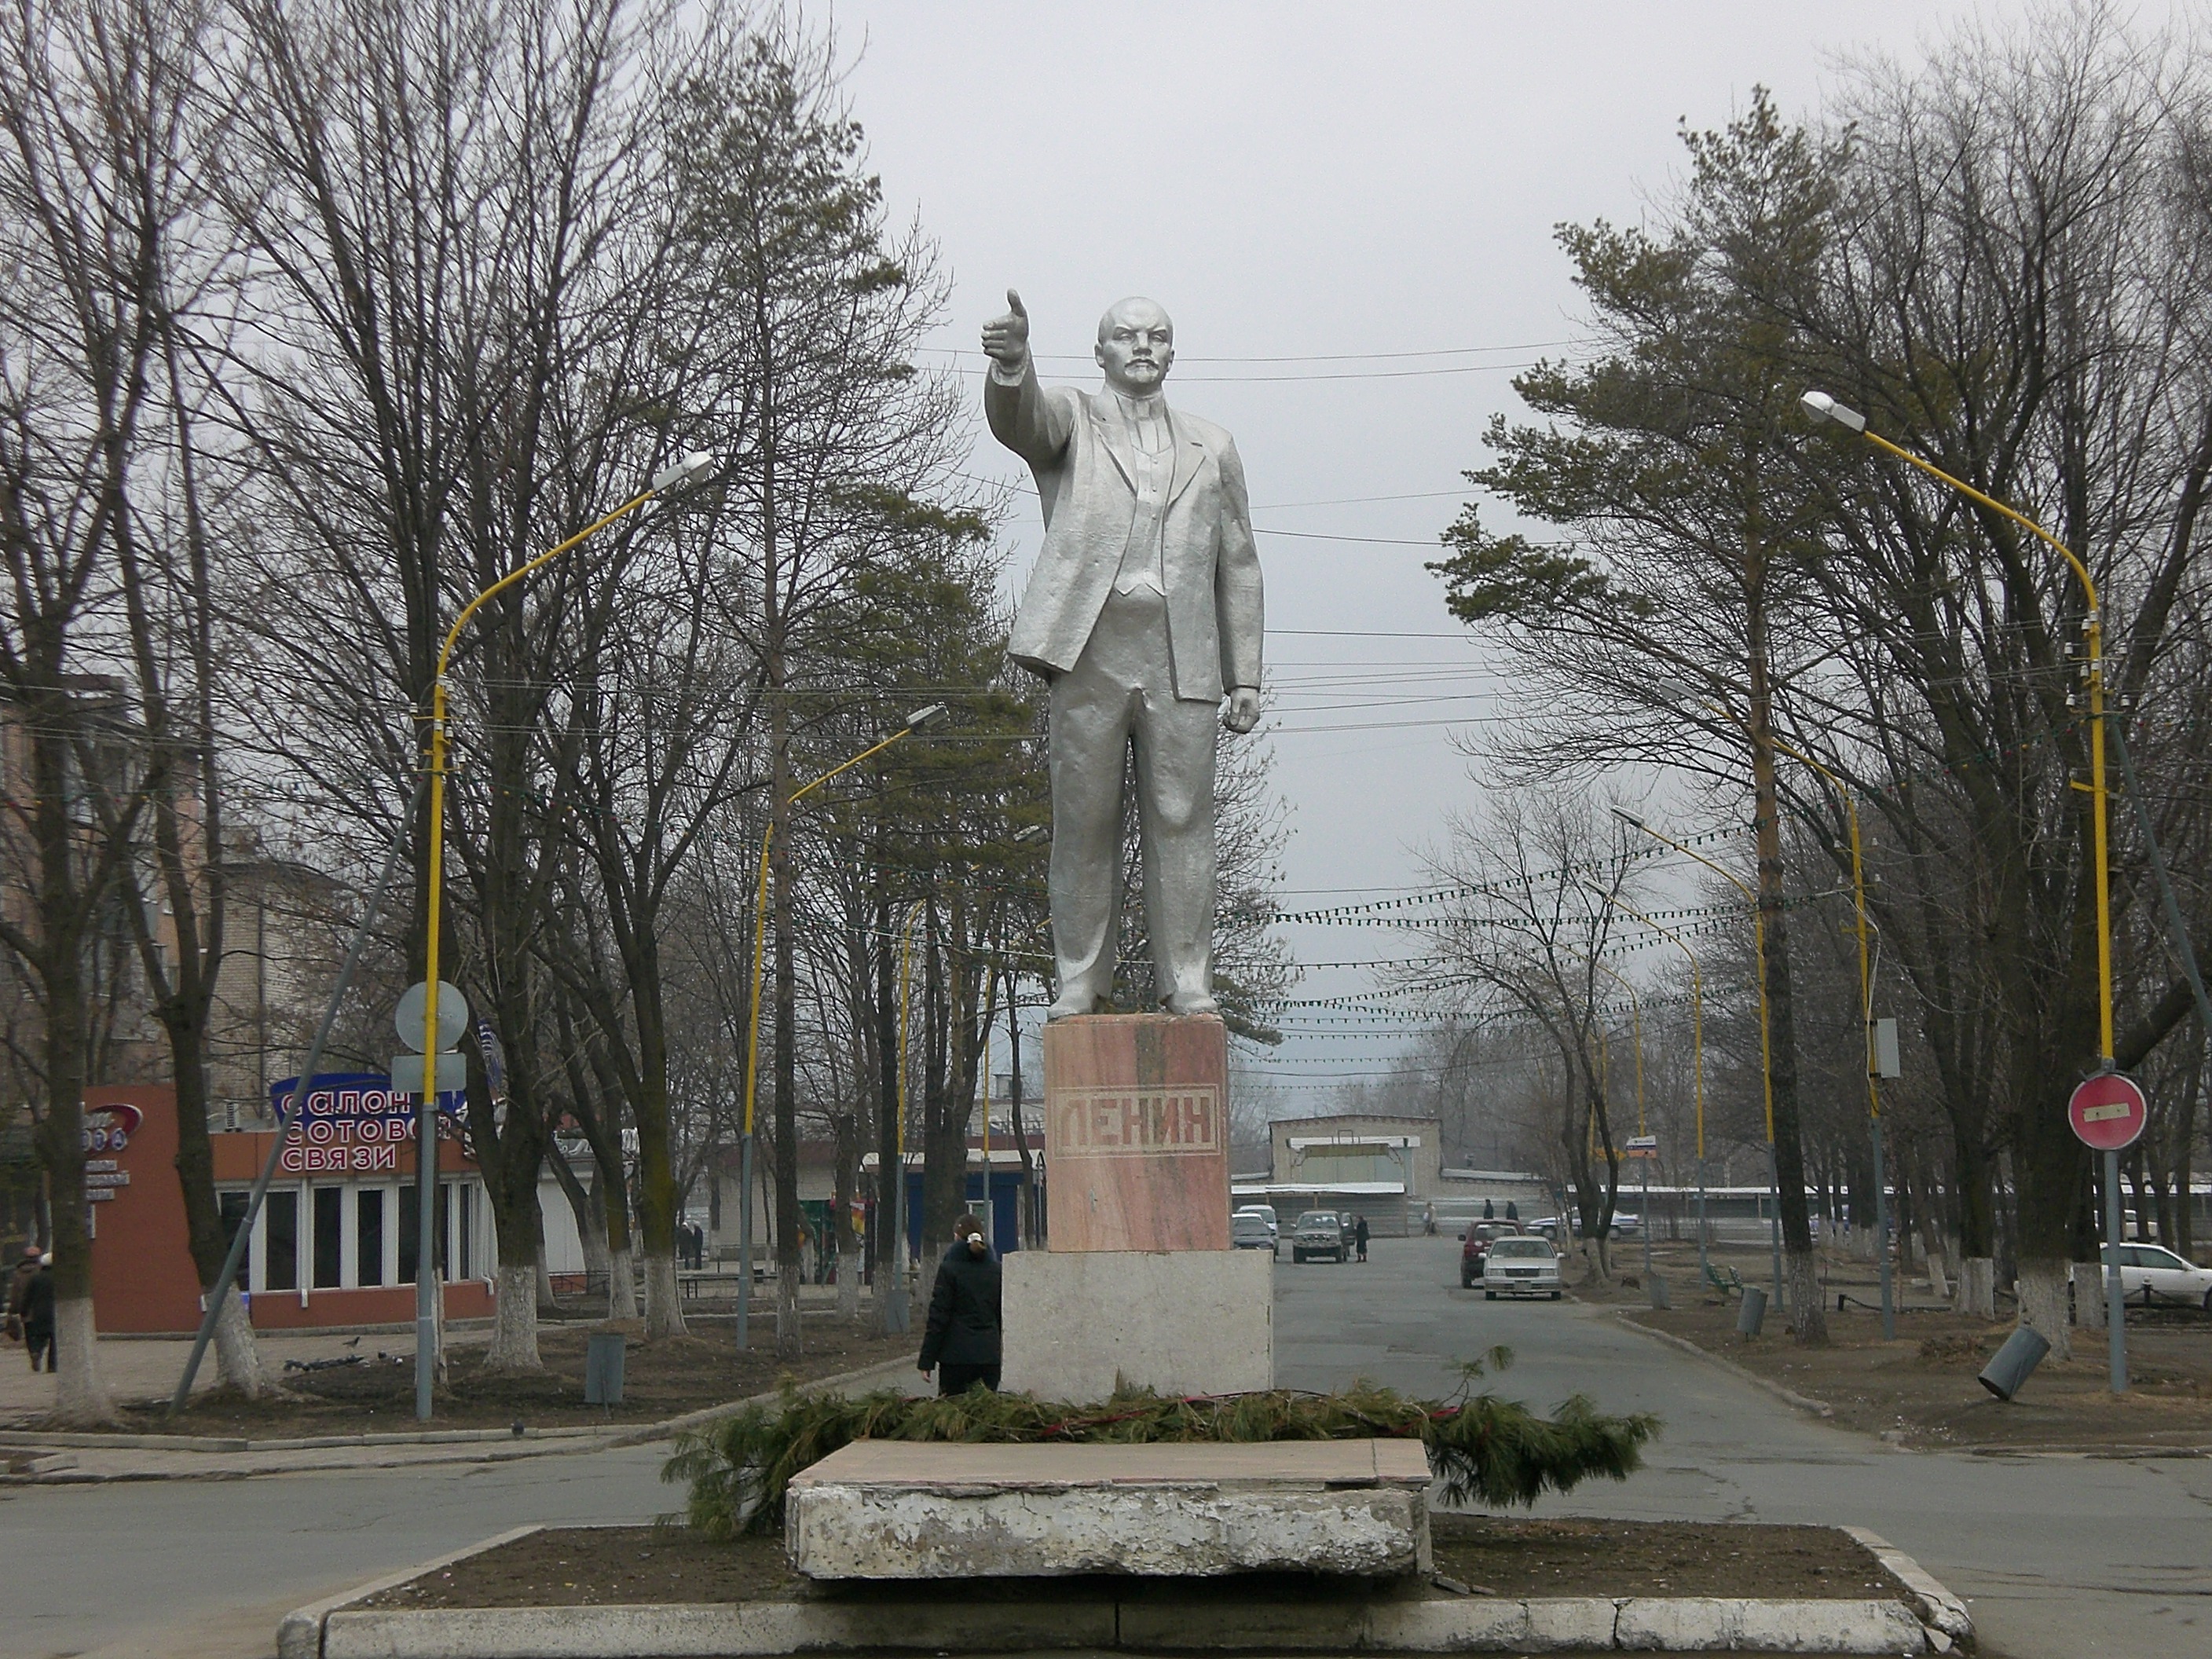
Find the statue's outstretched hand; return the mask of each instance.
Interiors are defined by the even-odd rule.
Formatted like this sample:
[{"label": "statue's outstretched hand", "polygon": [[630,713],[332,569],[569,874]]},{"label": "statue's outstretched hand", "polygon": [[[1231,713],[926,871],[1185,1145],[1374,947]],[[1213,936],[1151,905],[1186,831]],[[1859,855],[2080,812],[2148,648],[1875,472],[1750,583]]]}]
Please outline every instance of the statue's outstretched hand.
[{"label": "statue's outstretched hand", "polygon": [[1021,368],[1028,359],[1030,327],[1029,317],[1017,290],[1007,290],[1008,313],[986,322],[981,333],[983,351],[1009,373]]},{"label": "statue's outstretched hand", "polygon": [[1240,735],[1249,733],[1256,726],[1261,715],[1261,694],[1256,688],[1237,687],[1229,693],[1228,706],[1223,716],[1224,724],[1229,731]]}]

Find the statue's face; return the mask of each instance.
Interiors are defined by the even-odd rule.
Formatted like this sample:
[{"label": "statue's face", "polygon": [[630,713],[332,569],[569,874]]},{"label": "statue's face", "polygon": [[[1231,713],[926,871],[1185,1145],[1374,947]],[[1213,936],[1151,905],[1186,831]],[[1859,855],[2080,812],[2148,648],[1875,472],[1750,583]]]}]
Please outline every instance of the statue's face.
[{"label": "statue's face", "polygon": [[1110,387],[1128,395],[1146,396],[1158,391],[1173,361],[1173,325],[1163,308],[1147,299],[1129,299],[1118,302],[1102,319],[1094,355]]}]

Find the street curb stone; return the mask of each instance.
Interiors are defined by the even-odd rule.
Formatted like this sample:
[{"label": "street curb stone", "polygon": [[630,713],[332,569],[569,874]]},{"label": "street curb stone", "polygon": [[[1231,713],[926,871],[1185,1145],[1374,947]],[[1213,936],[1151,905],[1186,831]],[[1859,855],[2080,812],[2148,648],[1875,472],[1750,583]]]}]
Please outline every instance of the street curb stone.
[{"label": "street curb stone", "polygon": [[1291,1654],[1622,1651],[1913,1656],[1972,1643],[1972,1626],[1962,1603],[1909,1557],[1864,1528],[1844,1529],[1875,1554],[1908,1601],[1732,1598],[1389,1596],[1346,1601],[1260,1600],[1241,1604],[1186,1601],[1150,1594],[1158,1581],[1135,1581],[1127,1596],[1087,1587],[1028,1601],[969,1602],[882,1596],[845,1601],[825,1598],[722,1604],[434,1609],[362,1608],[364,1598],[543,1529],[533,1525],[507,1533],[288,1613],[278,1632],[278,1659],[760,1659],[793,1653],[1146,1651]]},{"label": "street curb stone", "polygon": [[1616,1317],[1624,1327],[1721,1367],[1743,1381],[1796,1408],[1826,1420],[1834,1419],[1834,1408],[1827,1403],[1801,1394],[1753,1371],[1692,1341],[1644,1324],[1632,1317],[1628,1310],[1617,1310]]}]

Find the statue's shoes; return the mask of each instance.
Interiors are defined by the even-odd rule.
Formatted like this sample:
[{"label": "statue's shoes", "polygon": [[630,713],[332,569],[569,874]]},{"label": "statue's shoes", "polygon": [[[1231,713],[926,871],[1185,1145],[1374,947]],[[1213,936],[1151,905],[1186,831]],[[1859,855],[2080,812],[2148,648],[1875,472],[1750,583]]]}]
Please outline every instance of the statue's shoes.
[{"label": "statue's shoes", "polygon": [[1058,1000],[1049,1005],[1046,1011],[1046,1021],[1049,1023],[1073,1017],[1085,1016],[1096,1012],[1096,999],[1085,998],[1079,1000]]},{"label": "statue's shoes", "polygon": [[1178,1016],[1205,1016],[1219,1014],[1219,1006],[1216,999],[1208,994],[1180,991],[1170,996],[1164,1006],[1169,1013]]}]

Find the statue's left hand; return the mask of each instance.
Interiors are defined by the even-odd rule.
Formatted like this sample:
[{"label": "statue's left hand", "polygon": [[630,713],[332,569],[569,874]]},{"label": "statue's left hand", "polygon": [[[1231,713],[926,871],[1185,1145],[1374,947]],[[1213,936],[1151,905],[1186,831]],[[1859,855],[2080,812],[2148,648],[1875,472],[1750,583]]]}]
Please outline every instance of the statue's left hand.
[{"label": "statue's left hand", "polygon": [[1250,732],[1258,722],[1261,714],[1261,696],[1258,689],[1249,687],[1236,687],[1230,691],[1227,708],[1223,716],[1223,723],[1229,731],[1240,735]]}]

